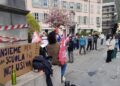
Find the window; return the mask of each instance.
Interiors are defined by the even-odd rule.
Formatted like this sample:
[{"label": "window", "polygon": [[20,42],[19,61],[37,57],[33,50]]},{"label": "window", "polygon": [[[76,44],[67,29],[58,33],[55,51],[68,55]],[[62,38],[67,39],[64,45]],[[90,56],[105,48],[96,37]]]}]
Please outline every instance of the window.
[{"label": "window", "polygon": [[69,6],[70,9],[74,9],[74,4],[75,3],[71,2],[70,1]]},{"label": "window", "polygon": [[76,8],[77,10],[82,11],[82,4],[78,3],[76,3]]},{"label": "window", "polygon": [[46,13],[44,13],[44,19],[45,21],[48,17],[48,14]]},{"label": "window", "polygon": [[10,25],[11,24],[11,20],[12,20],[10,16],[12,14],[9,13],[0,11],[0,25]]},{"label": "window", "polygon": [[[12,23],[13,25],[18,24],[22,24],[26,23],[25,16],[24,15],[12,14]],[[19,20],[19,21],[18,22],[18,20]]]},{"label": "window", "polygon": [[112,11],[115,11],[114,7],[113,6]]},{"label": "window", "polygon": [[101,0],[97,0],[97,3],[101,3]]},{"label": "window", "polygon": [[39,22],[39,16],[38,15],[40,14],[36,13],[33,13],[33,15],[37,22],[38,20]]},{"label": "window", "polygon": [[83,24],[83,17],[82,16],[78,16],[78,22],[79,24]]},{"label": "window", "polygon": [[41,7],[41,1],[39,0],[32,0],[32,6],[35,7]]},{"label": "window", "polygon": [[42,6],[44,7],[48,7],[48,0],[42,0]]},{"label": "window", "polygon": [[97,28],[98,27],[100,27],[100,17],[96,17]]},{"label": "window", "polygon": [[[26,9],[25,4],[25,0],[13,0],[13,7],[22,9]],[[12,0],[7,0],[10,1]]]},{"label": "window", "polygon": [[106,11],[109,12],[109,8],[107,8]]},{"label": "window", "polygon": [[93,25],[93,17],[91,17],[90,20],[90,24]]},{"label": "window", "polygon": [[43,7],[48,7],[49,3],[48,0],[32,0],[32,3],[33,7],[40,7],[38,8]]},{"label": "window", "polygon": [[62,1],[62,6],[65,10],[67,7],[68,3],[66,1]]},{"label": "window", "polygon": [[100,6],[97,6],[97,14],[98,14],[102,13],[100,12],[101,10]]},{"label": "window", "polygon": [[25,6],[25,0],[0,0],[0,4],[2,5],[9,6],[15,8],[17,8],[25,10],[26,9]]},{"label": "window", "polygon": [[76,4],[77,7],[76,7],[79,11],[80,7],[80,3],[76,3]]},{"label": "window", "polygon": [[59,0],[51,0],[51,3],[53,7],[59,7]]},{"label": "window", "polygon": [[44,19],[44,14],[43,13],[39,13],[39,20],[41,23]]},{"label": "window", "polygon": [[91,5],[90,12],[93,13],[94,13],[94,7],[95,6]]},{"label": "window", "polygon": [[83,19],[83,24],[86,25],[87,23],[87,16],[84,16]]},{"label": "window", "polygon": [[88,5],[86,3],[84,6],[84,12],[88,12]]},{"label": "window", "polygon": [[41,22],[45,19],[43,18],[45,18],[43,13],[33,13],[33,15],[36,20],[36,21]]},{"label": "window", "polygon": [[106,25],[104,26],[109,26],[109,21],[106,21]]}]

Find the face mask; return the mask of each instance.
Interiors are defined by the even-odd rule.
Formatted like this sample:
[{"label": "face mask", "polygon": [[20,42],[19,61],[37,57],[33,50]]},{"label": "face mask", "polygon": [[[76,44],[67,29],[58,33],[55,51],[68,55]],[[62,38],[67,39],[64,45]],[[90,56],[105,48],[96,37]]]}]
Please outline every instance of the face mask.
[{"label": "face mask", "polygon": [[112,37],[109,38],[112,39]]}]

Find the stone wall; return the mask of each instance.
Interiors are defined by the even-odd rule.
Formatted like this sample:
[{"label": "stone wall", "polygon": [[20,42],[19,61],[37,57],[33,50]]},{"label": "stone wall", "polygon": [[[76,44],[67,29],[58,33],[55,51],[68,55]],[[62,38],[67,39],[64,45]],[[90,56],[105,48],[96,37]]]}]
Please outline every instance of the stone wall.
[{"label": "stone wall", "polygon": [[[17,84],[14,86],[48,86],[46,85],[46,81],[45,74],[43,72],[35,73],[31,71],[31,72],[28,73],[19,77],[17,77]],[[60,67],[56,66],[54,66],[53,69],[53,74],[52,78],[53,86],[63,86],[61,83],[61,72]],[[5,86],[12,86],[11,83],[11,81],[8,82],[8,84],[7,82]]]}]

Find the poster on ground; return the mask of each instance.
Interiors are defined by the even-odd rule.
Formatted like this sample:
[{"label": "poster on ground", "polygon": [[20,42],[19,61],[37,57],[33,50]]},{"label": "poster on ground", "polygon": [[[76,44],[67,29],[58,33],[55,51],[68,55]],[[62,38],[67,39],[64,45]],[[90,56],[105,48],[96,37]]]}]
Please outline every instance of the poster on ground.
[{"label": "poster on ground", "polygon": [[39,55],[39,44],[28,44],[24,45],[13,45],[8,47],[2,48],[0,48],[0,82],[1,84],[5,84],[7,81],[11,80],[11,74],[13,67],[16,71],[16,73],[17,77],[22,75],[32,70],[32,66],[30,65],[32,65],[32,61],[35,56]]}]

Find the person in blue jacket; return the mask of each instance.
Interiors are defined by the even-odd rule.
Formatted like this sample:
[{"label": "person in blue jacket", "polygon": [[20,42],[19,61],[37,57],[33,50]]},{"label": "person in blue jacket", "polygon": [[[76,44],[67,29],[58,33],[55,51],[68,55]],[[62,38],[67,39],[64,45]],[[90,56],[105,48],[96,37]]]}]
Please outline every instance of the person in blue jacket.
[{"label": "person in blue jacket", "polygon": [[84,54],[86,54],[85,45],[86,47],[86,40],[84,36],[81,36],[79,41],[80,47],[79,55],[80,53],[81,55],[81,50],[83,49],[84,50]]}]

